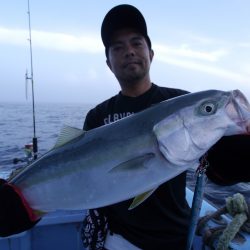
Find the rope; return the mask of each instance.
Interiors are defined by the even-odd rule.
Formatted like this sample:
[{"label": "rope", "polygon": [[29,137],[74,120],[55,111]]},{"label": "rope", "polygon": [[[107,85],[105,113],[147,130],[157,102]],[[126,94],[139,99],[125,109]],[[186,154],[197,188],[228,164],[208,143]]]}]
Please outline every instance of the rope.
[{"label": "rope", "polygon": [[248,207],[244,198],[244,196],[239,193],[237,193],[232,197],[228,197],[226,200],[226,207],[229,214],[233,217],[231,222],[227,225],[226,229],[224,230],[222,234],[219,238],[218,244],[216,250],[223,250],[228,249],[228,247],[230,243],[234,238],[237,233],[238,232],[239,232],[241,227],[247,219],[248,218],[247,213],[248,215]]},{"label": "rope", "polygon": [[[205,244],[213,248],[217,240],[217,245],[216,250],[224,250],[228,249],[230,242],[234,239],[236,235],[241,229],[246,232],[250,232],[250,224],[249,209],[247,204],[244,198],[244,196],[239,193],[235,193],[232,198],[231,196],[226,199],[226,205],[215,212],[209,215],[202,217],[199,222],[197,228],[197,234],[199,235],[203,234],[203,240]],[[228,213],[233,218],[229,224],[220,226],[215,228],[210,228],[206,227],[207,222],[211,219],[215,218],[219,218],[222,214]]]}]

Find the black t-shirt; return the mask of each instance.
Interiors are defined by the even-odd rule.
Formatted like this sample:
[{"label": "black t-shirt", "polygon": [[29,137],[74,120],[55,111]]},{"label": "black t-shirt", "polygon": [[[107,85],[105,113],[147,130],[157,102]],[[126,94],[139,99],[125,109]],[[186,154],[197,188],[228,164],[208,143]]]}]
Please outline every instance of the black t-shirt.
[{"label": "black t-shirt", "polygon": [[[186,177],[186,172],[163,184],[145,201],[141,205],[131,210],[127,210],[132,201],[130,200],[115,204],[101,209],[107,217],[110,231],[121,235],[129,241],[140,248],[149,250],[162,249],[180,250],[185,248],[189,221],[190,209],[186,201],[185,195]],[[183,90],[160,87],[154,84],[145,94],[138,97],[131,97],[125,96],[120,93],[97,106],[88,112],[84,125],[84,129],[88,130],[110,123],[127,116],[145,109],[164,100],[188,93]]]},{"label": "black t-shirt", "polygon": [[[132,243],[140,248],[147,250],[163,249],[180,250],[185,248],[189,217],[190,210],[186,202],[185,196],[186,172],[161,185],[144,203],[132,210],[127,210],[132,200],[127,201],[103,208],[102,210],[107,216],[111,231],[121,235]],[[250,182],[250,172],[248,168],[250,161],[250,156],[249,152],[250,144],[250,136],[241,135],[222,137],[208,152],[208,157],[209,167],[207,171],[207,176],[214,182],[221,185],[231,185],[240,182]],[[138,97],[129,97],[125,96],[120,93],[97,106],[88,113],[84,125],[84,129],[89,130],[112,122],[134,113],[138,112],[164,100],[188,93],[182,90],[169,88],[159,87],[153,84],[151,88],[145,93]]]}]

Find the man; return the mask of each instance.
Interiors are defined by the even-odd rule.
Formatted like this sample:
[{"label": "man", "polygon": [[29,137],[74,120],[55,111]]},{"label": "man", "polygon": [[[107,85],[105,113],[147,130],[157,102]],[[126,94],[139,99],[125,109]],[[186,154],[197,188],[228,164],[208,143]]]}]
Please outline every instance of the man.
[{"label": "man", "polygon": [[[181,250],[186,248],[187,233],[190,217],[190,209],[185,198],[186,173],[183,173],[162,185],[142,204],[132,210],[128,210],[131,200],[95,210],[90,210],[87,215],[84,221],[83,238],[84,245],[90,249],[127,250],[146,249],[150,250],[161,249]],[[151,41],[148,35],[146,23],[140,11],[131,5],[118,5],[110,10],[105,17],[102,24],[101,31],[102,40],[105,47],[106,59],[106,63],[117,79],[122,90],[116,95],[98,105],[88,113],[84,124],[84,130],[89,130],[115,121],[124,117],[143,110],[158,102],[181,95],[189,92],[183,90],[159,87],[151,82],[149,71],[154,55],[151,45]],[[226,161],[226,169],[231,159],[225,161],[224,152],[222,155],[224,148],[229,149],[235,142],[227,141],[226,146],[218,144],[216,151],[212,151],[210,159],[213,163],[208,172],[210,177],[220,183],[225,184],[229,184],[234,182],[232,178],[228,178],[229,182],[224,177],[226,170],[215,172],[214,163],[218,160],[221,166]],[[249,144],[249,138],[243,142],[244,148]],[[245,149],[244,158],[250,159]],[[236,138],[238,143],[238,136],[230,138]],[[243,178],[238,175],[238,179]],[[249,175],[245,179],[249,179]]]},{"label": "man", "polygon": [[[100,104],[88,113],[85,121],[84,128],[86,130],[92,129],[107,124],[134,113],[138,112],[164,100],[188,93],[189,92],[183,90],[159,87],[151,82],[149,71],[154,54],[148,34],[145,20],[141,13],[134,7],[130,5],[119,5],[110,10],[105,17],[102,24],[101,33],[107,59],[106,61],[108,66],[119,82],[121,89],[120,93]],[[84,238],[86,244],[95,241],[99,246],[101,243],[99,238],[90,239],[89,229],[95,220],[93,217],[99,218],[105,216],[108,224],[109,232],[105,241],[105,248],[110,250],[115,249],[185,249],[187,231],[189,220],[189,208],[185,199],[186,174],[183,173],[158,188],[143,204],[132,210],[128,210],[131,200],[93,211],[90,211],[90,214],[85,221],[87,231]],[[99,249],[92,245],[93,249]]]}]

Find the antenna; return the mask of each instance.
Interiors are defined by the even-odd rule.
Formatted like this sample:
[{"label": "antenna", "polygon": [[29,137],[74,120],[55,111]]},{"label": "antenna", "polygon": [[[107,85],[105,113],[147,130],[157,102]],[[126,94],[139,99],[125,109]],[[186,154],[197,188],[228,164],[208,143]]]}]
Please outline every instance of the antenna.
[{"label": "antenna", "polygon": [[34,91],[34,86],[33,69],[33,62],[32,47],[31,30],[30,12],[30,7],[29,0],[28,1],[28,10],[27,15],[28,13],[29,32],[29,39],[30,51],[30,66],[31,74],[29,77],[27,71],[25,75],[26,81],[29,80],[31,81],[32,91],[32,101],[33,119],[33,151],[34,155],[33,156],[34,160],[37,159],[38,146],[37,143],[36,130],[35,113],[35,108]]}]

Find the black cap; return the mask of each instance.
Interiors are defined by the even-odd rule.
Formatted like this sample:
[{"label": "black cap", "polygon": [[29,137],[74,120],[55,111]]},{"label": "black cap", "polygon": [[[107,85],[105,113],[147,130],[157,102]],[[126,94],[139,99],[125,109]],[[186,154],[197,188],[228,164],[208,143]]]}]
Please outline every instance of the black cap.
[{"label": "black cap", "polygon": [[125,4],[120,5],[116,6],[109,11],[104,18],[101,28],[101,35],[103,43],[107,50],[110,44],[111,38],[115,31],[119,30],[123,28],[132,28],[134,29],[144,36],[148,44],[149,48],[151,48],[151,42],[149,36],[148,38],[146,21],[141,13],[138,9],[131,5]]}]

